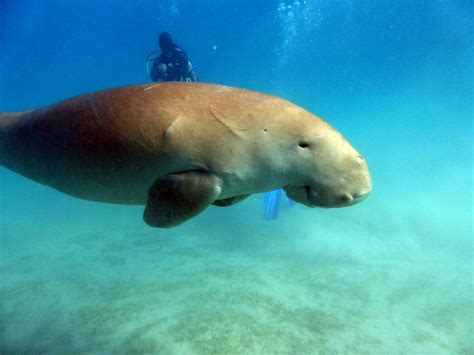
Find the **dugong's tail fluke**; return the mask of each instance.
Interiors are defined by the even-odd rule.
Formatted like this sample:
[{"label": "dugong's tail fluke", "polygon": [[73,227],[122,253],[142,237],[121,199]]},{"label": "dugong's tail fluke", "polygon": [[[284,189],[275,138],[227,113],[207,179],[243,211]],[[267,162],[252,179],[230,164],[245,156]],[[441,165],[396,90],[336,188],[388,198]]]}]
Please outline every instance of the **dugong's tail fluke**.
[{"label": "dugong's tail fluke", "polygon": [[8,155],[8,151],[7,142],[9,130],[17,125],[24,117],[25,112],[0,112],[0,165],[4,165]]},{"label": "dugong's tail fluke", "polygon": [[24,112],[12,112],[10,113],[0,112],[0,134],[4,134],[6,130],[13,126],[22,119],[22,117],[24,114]]}]

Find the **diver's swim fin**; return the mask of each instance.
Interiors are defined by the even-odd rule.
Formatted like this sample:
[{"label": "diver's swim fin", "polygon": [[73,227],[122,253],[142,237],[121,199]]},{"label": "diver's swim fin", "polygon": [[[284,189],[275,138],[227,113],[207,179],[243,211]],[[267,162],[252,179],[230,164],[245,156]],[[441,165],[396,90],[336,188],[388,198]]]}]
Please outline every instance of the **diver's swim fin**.
[{"label": "diver's swim fin", "polygon": [[265,214],[264,212],[265,219],[269,220],[277,218],[279,213],[281,196],[282,191],[279,189],[280,190],[275,190],[267,192],[265,192],[264,197],[264,202]]},{"label": "diver's swim fin", "polygon": [[[280,208],[281,197],[283,193],[283,189],[273,190],[274,191],[265,192],[264,196],[265,218],[266,220],[277,219]],[[295,204],[295,202],[286,196],[286,200],[289,207]]]}]

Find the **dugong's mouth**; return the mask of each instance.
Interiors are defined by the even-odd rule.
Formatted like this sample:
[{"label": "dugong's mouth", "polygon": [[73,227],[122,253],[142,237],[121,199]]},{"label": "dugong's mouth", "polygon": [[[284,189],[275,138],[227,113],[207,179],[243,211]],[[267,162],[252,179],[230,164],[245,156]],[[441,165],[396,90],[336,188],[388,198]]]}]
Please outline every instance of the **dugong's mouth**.
[{"label": "dugong's mouth", "polygon": [[309,186],[301,186],[297,187],[293,186],[288,186],[284,188],[284,189],[288,197],[289,198],[297,202],[305,205],[311,207],[316,207],[320,205],[317,202],[317,193]]},{"label": "dugong's mouth", "polygon": [[369,194],[370,191],[353,193],[343,192],[337,192],[327,188],[320,188],[316,189],[310,186],[303,186],[299,187],[286,187],[285,190],[288,197],[295,201],[310,207],[316,207],[333,208],[350,206],[359,202],[366,198]]}]

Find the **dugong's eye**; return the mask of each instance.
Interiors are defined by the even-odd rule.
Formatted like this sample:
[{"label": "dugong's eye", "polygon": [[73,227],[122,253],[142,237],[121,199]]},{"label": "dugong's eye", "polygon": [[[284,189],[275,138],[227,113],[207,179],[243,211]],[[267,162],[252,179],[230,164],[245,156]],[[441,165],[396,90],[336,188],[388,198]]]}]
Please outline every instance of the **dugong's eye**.
[{"label": "dugong's eye", "polygon": [[309,146],[310,145],[306,142],[303,141],[299,142],[299,147],[302,148],[308,148]]}]

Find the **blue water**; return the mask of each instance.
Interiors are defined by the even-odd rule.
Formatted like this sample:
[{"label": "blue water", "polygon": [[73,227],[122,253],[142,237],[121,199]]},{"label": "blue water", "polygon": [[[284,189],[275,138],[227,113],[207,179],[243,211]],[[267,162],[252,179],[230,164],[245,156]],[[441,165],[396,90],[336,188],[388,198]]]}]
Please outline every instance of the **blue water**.
[{"label": "blue water", "polygon": [[279,95],[319,115],[344,134],[367,159],[374,183],[373,194],[365,201],[349,208],[324,210],[282,204],[277,220],[265,221],[262,194],[225,209],[212,207],[179,228],[169,230],[151,229],[142,222],[142,207],[108,205],[75,199],[0,168],[1,303],[0,310],[0,353],[293,353],[474,353],[474,319],[472,207],[473,149],[473,1],[316,1],[207,1],[9,0],[0,3],[0,111],[28,110],[51,104],[75,95],[118,86],[148,82],[144,57],[156,47],[157,34],[165,29],[186,50],[201,80]]}]

